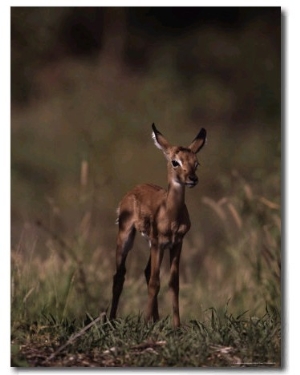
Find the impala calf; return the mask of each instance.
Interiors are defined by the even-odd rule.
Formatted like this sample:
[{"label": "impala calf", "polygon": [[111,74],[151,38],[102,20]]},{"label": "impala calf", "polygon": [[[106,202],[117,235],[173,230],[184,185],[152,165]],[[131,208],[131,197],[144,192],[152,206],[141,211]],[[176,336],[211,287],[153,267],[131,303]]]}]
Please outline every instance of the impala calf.
[{"label": "impala calf", "polygon": [[172,297],[173,313],[173,325],[176,327],[180,325],[179,306],[178,296],[179,292],[179,264],[183,238],[191,226],[188,212],[185,202],[185,187],[193,187],[199,182],[195,172],[199,164],[196,155],[204,145],[206,141],[206,131],[203,127],[189,147],[172,146],[156,128],[153,123],[152,127],[153,131],[152,136],[155,144],[164,154],[167,160],[168,178],[168,186],[167,190],[153,184],[142,184],[137,186],[125,195],[118,206],[118,221],[119,229],[117,237],[116,258],[116,272],[113,279],[113,292],[110,319],[115,319],[120,295],[122,291],[126,273],[125,262],[129,251],[132,247],[136,232],[137,231],[147,238],[150,248],[150,255],[145,271],[145,275],[148,288],[148,300],[145,317],[147,321],[153,319],[153,321],[159,320],[157,297],[160,286],[160,268],[165,249],[170,249],[170,276],[169,285]]}]

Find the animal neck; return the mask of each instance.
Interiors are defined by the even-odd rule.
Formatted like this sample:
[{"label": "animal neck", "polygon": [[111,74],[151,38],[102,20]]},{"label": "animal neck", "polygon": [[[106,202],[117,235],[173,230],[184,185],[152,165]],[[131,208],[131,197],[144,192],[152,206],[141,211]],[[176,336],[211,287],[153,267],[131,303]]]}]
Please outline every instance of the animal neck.
[{"label": "animal neck", "polygon": [[179,214],[180,215],[185,204],[185,185],[179,184],[180,183],[174,181],[173,179],[169,178],[168,184],[167,199],[166,203],[167,209],[168,212],[175,218],[177,218]]}]

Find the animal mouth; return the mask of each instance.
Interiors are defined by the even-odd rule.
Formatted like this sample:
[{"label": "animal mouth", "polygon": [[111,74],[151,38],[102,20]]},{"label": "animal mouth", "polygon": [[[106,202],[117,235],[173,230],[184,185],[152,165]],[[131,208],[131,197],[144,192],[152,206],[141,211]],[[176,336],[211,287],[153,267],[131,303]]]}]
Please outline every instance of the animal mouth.
[{"label": "animal mouth", "polygon": [[197,182],[187,182],[186,185],[190,188],[192,188],[197,185]]}]

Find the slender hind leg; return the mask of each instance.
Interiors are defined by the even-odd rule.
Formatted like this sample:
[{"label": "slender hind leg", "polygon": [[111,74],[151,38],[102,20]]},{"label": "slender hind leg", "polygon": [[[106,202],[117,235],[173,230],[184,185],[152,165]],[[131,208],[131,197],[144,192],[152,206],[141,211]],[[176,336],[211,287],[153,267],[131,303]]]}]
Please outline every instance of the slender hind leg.
[{"label": "slender hind leg", "polygon": [[121,222],[119,225],[119,231],[117,239],[116,256],[116,272],[113,278],[113,293],[111,310],[110,315],[110,319],[115,319],[119,300],[122,291],[125,278],[126,271],[125,264],[128,253],[133,245],[135,235],[136,231],[132,223],[125,226]]},{"label": "slender hind leg", "polygon": [[[147,287],[149,287],[149,282],[151,274],[151,254],[150,254],[148,262],[144,272],[147,284]],[[159,320],[158,304],[157,297],[156,295],[154,299],[153,314],[153,320],[155,321]]]}]

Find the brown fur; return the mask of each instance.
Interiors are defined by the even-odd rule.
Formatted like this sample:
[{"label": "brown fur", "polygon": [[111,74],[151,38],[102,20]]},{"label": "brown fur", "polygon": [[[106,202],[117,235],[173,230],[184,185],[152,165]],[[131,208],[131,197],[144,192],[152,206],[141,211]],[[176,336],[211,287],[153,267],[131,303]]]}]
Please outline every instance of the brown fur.
[{"label": "brown fur", "polygon": [[165,248],[170,250],[170,279],[169,284],[172,296],[173,306],[173,326],[180,326],[178,294],[179,290],[179,263],[183,238],[190,228],[191,224],[187,208],[184,202],[185,194],[185,186],[193,187],[199,182],[195,173],[198,165],[196,154],[204,145],[206,138],[206,133],[203,128],[188,148],[171,146],[153,124],[153,138],[156,146],[163,151],[168,163],[168,191],[154,184],[142,184],[137,186],[125,195],[121,201],[118,210],[118,218],[119,230],[117,239],[116,260],[116,271],[113,284],[113,297],[110,318],[115,318],[120,295],[122,291],[126,272],[125,263],[127,255],[133,244],[137,230],[148,239],[150,248],[150,256],[145,271],[145,275],[148,287],[148,303],[146,313],[146,320],[155,320],[159,319],[157,300],[160,285],[159,276],[160,267]]}]

